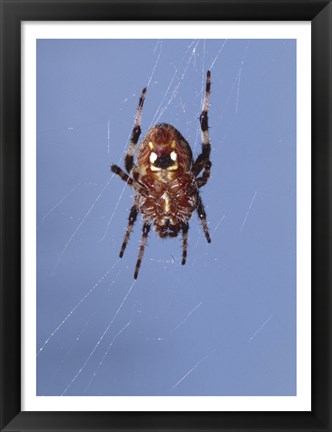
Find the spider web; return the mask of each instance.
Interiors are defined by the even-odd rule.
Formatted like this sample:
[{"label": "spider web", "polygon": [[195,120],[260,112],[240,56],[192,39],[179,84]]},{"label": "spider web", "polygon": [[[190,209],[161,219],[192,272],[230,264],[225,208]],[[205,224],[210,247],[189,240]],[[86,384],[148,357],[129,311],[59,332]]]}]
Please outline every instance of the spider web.
[{"label": "spider web", "polygon": [[[242,197],[229,214],[231,194],[224,180],[225,173],[232,179],[232,175],[223,158],[234,144],[234,156],[240,157],[232,134],[247,121],[242,115],[249,84],[248,63],[255,48],[251,41],[207,40],[192,40],[118,41],[118,45],[94,42],[100,51],[90,53],[91,46],[78,46],[81,54],[96,55],[108,74],[93,70],[77,84],[73,79],[67,84],[76,96],[85,78],[88,84],[80,115],[69,111],[61,114],[52,128],[41,115],[38,124],[38,150],[39,164],[37,240],[38,244],[37,331],[37,395],[80,395],[215,395],[230,388],[214,385],[225,377],[216,374],[227,353],[227,362],[233,361],[237,352],[250,348],[275,325],[277,315],[268,297],[259,293],[247,283],[246,274],[238,271],[236,255],[251,229],[264,188],[264,182],[254,177],[244,182]],[[212,177],[201,191],[213,243],[207,244],[198,218],[194,214],[190,222],[187,264],[181,267],[181,238],[162,241],[151,231],[137,282],[133,278],[142,226],[139,217],[123,258],[118,257],[134,192],[108,170],[113,162],[123,167],[123,158],[127,149],[139,96],[143,87],[148,87],[143,113],[141,139],[151,126],[159,122],[172,123],[190,143],[195,157],[199,154],[201,144],[199,118],[204,95],[206,72],[209,68],[213,77],[209,117],[212,148]],[[261,67],[260,76],[271,73],[274,64],[288,46],[280,43]],[[276,147],[288,139],[288,135],[277,132],[271,153],[279,154]],[[264,148],[258,147],[256,154],[244,149],[247,160],[264,154]],[[108,57],[114,58],[114,49],[121,60],[117,72]],[[274,367],[264,362],[262,373],[276,375]],[[248,305],[256,304],[257,312],[253,318],[249,312]],[[69,52],[73,47],[62,42],[61,49]],[[85,98],[91,98],[94,104],[84,104]],[[52,164],[55,170],[42,168]],[[242,300],[235,306],[234,297]]]}]

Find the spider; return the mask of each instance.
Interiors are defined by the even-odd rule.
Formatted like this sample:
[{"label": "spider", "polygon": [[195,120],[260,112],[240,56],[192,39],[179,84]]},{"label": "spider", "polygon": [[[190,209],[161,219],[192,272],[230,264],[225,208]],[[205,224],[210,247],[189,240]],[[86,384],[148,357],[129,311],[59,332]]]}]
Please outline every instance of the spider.
[{"label": "spider", "polygon": [[141,125],[142,111],[147,88],[143,88],[139,101],[129,145],[124,161],[128,175],[117,165],[111,165],[111,171],[116,174],[132,188],[136,193],[130,210],[128,223],[124,239],[119,256],[123,256],[138,213],[142,213],[143,221],[142,236],[134,276],[137,279],[149,232],[152,224],[157,234],[162,238],[175,237],[182,232],[182,265],[186,264],[189,223],[192,213],[196,210],[200,219],[207,242],[211,242],[206,219],[206,213],[198,189],[206,184],[210,176],[211,162],[209,158],[211,149],[208,127],[208,115],[211,80],[211,73],[207,70],[205,94],[202,107],[202,111],[199,118],[201,128],[202,150],[194,162],[190,145],[176,128],[169,124],[164,123],[158,124],[150,128],[138,147],[136,158],[138,163],[134,164],[134,155],[141,132]]}]

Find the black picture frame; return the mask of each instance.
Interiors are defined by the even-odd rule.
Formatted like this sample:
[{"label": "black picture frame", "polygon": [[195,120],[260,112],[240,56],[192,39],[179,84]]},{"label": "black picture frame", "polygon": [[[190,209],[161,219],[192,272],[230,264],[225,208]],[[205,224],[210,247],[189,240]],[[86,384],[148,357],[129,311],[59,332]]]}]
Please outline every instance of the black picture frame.
[{"label": "black picture frame", "polygon": [[[76,430],[89,431],[195,430],[278,431],[332,431],[331,390],[332,371],[331,242],[331,150],[332,57],[331,53],[332,9],[331,0],[145,0],[64,0],[0,0],[1,26],[1,126],[1,233],[1,301],[0,323],[1,327],[0,356],[0,431],[35,431],[39,430],[66,431]],[[166,20],[311,21],[312,29],[312,408],[311,412],[26,412],[21,411],[21,150],[20,142],[21,122],[21,21],[46,21]]]}]

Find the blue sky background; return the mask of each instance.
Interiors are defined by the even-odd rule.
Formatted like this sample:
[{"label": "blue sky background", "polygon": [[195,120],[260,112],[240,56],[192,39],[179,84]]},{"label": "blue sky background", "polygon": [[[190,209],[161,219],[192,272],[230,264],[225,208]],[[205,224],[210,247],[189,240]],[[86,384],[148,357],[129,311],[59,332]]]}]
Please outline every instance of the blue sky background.
[{"label": "blue sky background", "polygon": [[[39,40],[37,44],[37,395],[296,395],[295,307],[296,303],[295,245],[296,83],[296,43],[291,40]],[[212,243],[208,245],[196,214],[191,218],[187,264],[181,267],[181,238],[163,240],[151,231],[138,279],[133,279],[142,225],[139,217],[123,258],[118,259],[133,193],[109,168],[112,163],[123,164],[140,92],[145,85],[149,85],[143,112],[142,137],[155,122],[169,122],[179,130],[189,142],[196,157],[200,150],[199,117],[207,68],[212,73],[210,123],[212,174],[208,184],[200,190],[207,214]]]}]

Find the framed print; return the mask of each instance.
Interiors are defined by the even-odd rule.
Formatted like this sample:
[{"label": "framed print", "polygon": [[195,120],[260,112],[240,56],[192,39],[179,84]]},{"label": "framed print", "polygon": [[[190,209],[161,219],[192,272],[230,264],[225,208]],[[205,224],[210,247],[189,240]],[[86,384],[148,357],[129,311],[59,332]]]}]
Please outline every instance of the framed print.
[{"label": "framed print", "polygon": [[331,2],[222,2],[155,2],[73,1],[4,2],[2,6],[1,159],[2,163],[1,266],[1,328],[1,430],[206,430],[331,430],[330,401],[330,233]]}]

